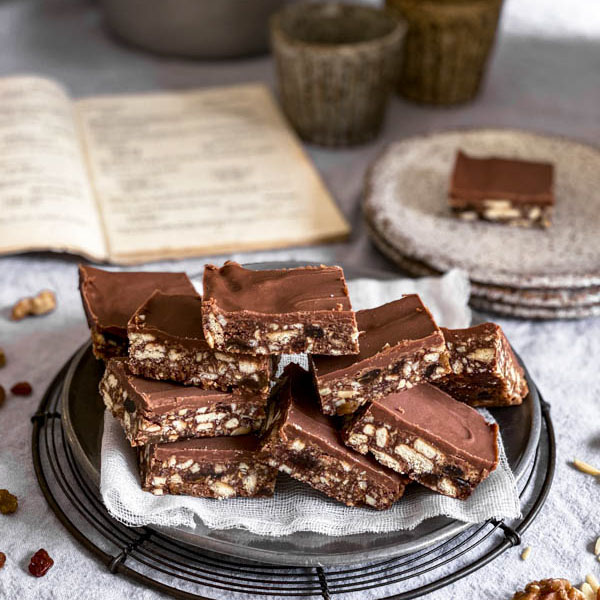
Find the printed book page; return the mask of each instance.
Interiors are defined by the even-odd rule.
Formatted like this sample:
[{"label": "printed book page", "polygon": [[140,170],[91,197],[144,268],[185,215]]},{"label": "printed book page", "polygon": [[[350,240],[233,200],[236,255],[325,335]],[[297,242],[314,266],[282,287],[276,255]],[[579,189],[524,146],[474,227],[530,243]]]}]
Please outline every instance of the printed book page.
[{"label": "printed book page", "polygon": [[75,103],[91,181],[101,213],[110,261],[123,263],[135,263],[154,259],[308,244],[342,239],[348,235],[350,228],[281,113],[268,89],[261,85],[244,85],[232,87],[145,95],[100,97],[81,100]]},{"label": "printed book page", "polygon": [[97,206],[89,183],[72,113],[72,103],[66,92],[54,81],[36,77],[9,77],[0,81],[0,253],[22,252],[32,250],[49,250],[73,252],[98,260],[106,259],[106,248]]}]

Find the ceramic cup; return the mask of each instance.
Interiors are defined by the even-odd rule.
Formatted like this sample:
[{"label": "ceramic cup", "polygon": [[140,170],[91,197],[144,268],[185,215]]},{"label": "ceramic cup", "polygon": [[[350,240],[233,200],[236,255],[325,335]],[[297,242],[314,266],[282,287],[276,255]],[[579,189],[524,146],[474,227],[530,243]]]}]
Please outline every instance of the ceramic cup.
[{"label": "ceramic cup", "polygon": [[271,41],[276,63],[281,101],[286,115],[300,136],[307,141],[328,146],[344,146],[363,143],[375,137],[380,130],[390,94],[395,86],[400,67],[401,46],[406,27],[403,23],[381,10],[365,6],[322,2],[291,4],[271,17]]},{"label": "ceramic cup", "polygon": [[399,93],[418,102],[447,105],[469,101],[474,98],[479,90],[494,40],[501,8],[501,0],[386,0],[387,6],[397,16],[406,20],[408,27],[403,53],[402,72],[399,82]]}]

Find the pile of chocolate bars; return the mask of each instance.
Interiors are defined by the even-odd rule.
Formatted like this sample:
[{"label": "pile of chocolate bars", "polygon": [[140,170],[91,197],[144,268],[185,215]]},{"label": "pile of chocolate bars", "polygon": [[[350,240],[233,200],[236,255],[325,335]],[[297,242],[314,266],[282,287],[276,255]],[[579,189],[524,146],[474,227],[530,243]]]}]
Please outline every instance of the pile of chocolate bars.
[{"label": "pile of chocolate bars", "polygon": [[[488,423],[472,406],[502,406],[521,403],[528,391],[523,372],[499,326],[489,323],[462,330],[441,330],[418,296],[410,295],[373,309],[353,312],[342,268],[325,266],[278,270],[248,270],[231,261],[220,267],[205,267],[202,298],[184,273],[112,272],[80,266],[80,287],[96,356],[107,363],[99,389],[107,408],[119,419],[131,445],[138,448],[142,488],[160,496],[166,493],[218,498],[272,496],[279,470],[345,504],[385,509],[401,497],[407,484],[414,481],[442,494],[463,500],[498,465],[497,425]],[[274,381],[279,358],[285,354],[309,354],[310,373],[292,361],[278,381]]]}]

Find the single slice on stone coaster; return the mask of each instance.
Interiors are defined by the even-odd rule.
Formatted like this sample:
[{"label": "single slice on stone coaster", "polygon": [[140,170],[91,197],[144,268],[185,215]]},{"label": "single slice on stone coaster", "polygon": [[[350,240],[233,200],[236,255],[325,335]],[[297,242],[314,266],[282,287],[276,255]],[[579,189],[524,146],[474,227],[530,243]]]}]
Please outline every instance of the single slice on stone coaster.
[{"label": "single slice on stone coaster", "polygon": [[513,352],[500,326],[493,323],[484,323],[473,327],[464,329],[442,329],[450,355],[451,372],[433,383],[454,398],[473,406],[507,406],[520,404],[529,392],[524,371]]},{"label": "single slice on stone coaster", "polygon": [[460,499],[466,499],[480,483],[496,468],[498,461],[497,425],[488,423],[476,410],[452,398],[434,386],[424,383],[398,393],[394,393],[371,403],[359,411],[344,430],[344,440],[348,446],[363,454],[370,453],[382,464],[441,494]]},{"label": "single slice on stone coaster", "polygon": [[202,389],[194,386],[185,386],[138,377],[129,372],[126,359],[114,358],[107,363],[104,375],[100,383],[100,393],[106,406],[121,423],[131,446],[138,446],[150,443],[171,442],[186,438],[243,435],[259,430],[264,421],[267,399],[263,396]]},{"label": "single slice on stone coaster", "polygon": [[151,272],[118,272],[106,271],[86,265],[79,265],[79,286],[84,309],[91,332],[94,356],[105,360],[117,356],[127,356],[128,352],[127,326],[130,319],[141,304],[156,290],[170,293],[187,294],[195,294],[195,288],[185,273]]},{"label": "single slice on stone coaster", "polygon": [[220,269],[213,265],[206,265],[204,273],[204,293],[203,316],[206,340],[211,347],[226,352],[261,354],[279,354],[315,353],[331,355],[357,354],[358,350],[358,332],[343,273],[341,267],[311,266],[291,269],[269,270],[255,270],[245,269],[237,263],[228,261]]},{"label": "single slice on stone coaster", "polygon": [[152,444],[139,449],[140,472],[143,489],[157,495],[174,494],[222,499],[237,497],[268,497],[273,495],[278,470],[269,466],[260,451],[260,443],[258,437],[251,435],[195,439],[156,445]]},{"label": "single slice on stone coaster", "polygon": [[553,165],[549,163],[491,157],[492,158],[476,158],[459,151],[456,157],[449,193],[450,208],[463,220],[474,220],[479,219],[512,225],[530,227],[548,227],[551,222],[552,209],[554,204],[553,181]]},{"label": "single slice on stone coaster", "polygon": [[263,451],[269,458],[269,464],[296,479],[306,483],[338,501],[350,506],[368,506],[378,509],[388,508],[403,495],[407,479],[383,467],[369,457],[364,457],[345,446],[332,419],[323,415],[319,410],[311,375],[293,362],[286,367],[282,381],[278,384],[277,397],[270,407],[269,423],[264,439]]},{"label": "single slice on stone coaster", "polygon": [[128,326],[129,350],[129,368],[135,374],[152,379],[170,380],[190,385],[229,390],[233,387],[252,394],[268,395],[271,375],[275,364],[271,357],[225,353],[211,349],[204,336],[202,324],[202,298],[197,294],[167,294],[157,291],[133,314]]},{"label": "single slice on stone coaster", "polygon": [[448,354],[442,333],[418,295],[413,294],[373,309],[357,311],[360,351],[358,355],[340,357],[310,356],[311,369],[317,384],[322,412],[331,415],[343,415],[352,413],[367,402],[408,387],[423,380],[436,380],[449,372]]}]

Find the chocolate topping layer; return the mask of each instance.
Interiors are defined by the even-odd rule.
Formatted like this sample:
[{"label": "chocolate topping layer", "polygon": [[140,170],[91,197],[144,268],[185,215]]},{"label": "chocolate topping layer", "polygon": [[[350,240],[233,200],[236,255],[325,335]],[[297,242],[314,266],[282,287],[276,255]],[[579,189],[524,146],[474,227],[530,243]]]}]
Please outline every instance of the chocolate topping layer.
[{"label": "chocolate topping layer", "polygon": [[487,322],[467,328],[459,329],[450,329],[442,327],[441,329],[446,340],[458,345],[462,341],[471,340],[475,337],[481,338],[486,337],[493,337],[501,330],[500,326],[491,322]]},{"label": "chocolate topping layer", "polygon": [[147,272],[114,272],[106,271],[85,265],[79,265],[79,284],[84,308],[90,327],[94,327],[100,331],[109,333],[126,338],[128,321],[142,303],[156,290],[160,290],[164,292],[184,294],[196,294],[194,286],[185,273]]},{"label": "chocolate topping layer", "polygon": [[146,379],[131,374],[127,367],[127,359],[115,358],[110,360],[110,368],[112,372],[118,379],[123,387],[129,390],[129,397],[143,412],[150,412],[157,415],[167,413],[177,409],[196,407],[218,403],[244,402],[245,396],[240,394],[213,390],[207,390],[193,386],[184,386],[162,381]]},{"label": "chocolate topping layer", "polygon": [[360,351],[358,355],[335,356],[312,356],[317,375],[321,377],[330,373],[337,372],[356,364],[373,356],[385,349],[386,344],[392,347],[399,344],[404,345],[409,349],[412,341],[421,340],[440,331],[431,314],[422,302],[418,295],[413,294],[373,309],[357,311],[356,315],[359,332],[359,343]]},{"label": "chocolate topping layer", "polygon": [[295,363],[290,363],[284,371],[284,375],[288,377],[288,381],[284,383],[281,391],[280,400],[285,406],[286,415],[284,424],[282,428],[283,433],[290,432],[293,438],[299,436],[308,439],[328,453],[352,464],[357,468],[368,472],[374,478],[393,481],[405,481],[402,477],[392,471],[386,469],[369,456],[364,456],[355,452],[344,445],[340,433],[336,427],[334,420],[322,414],[318,407],[318,398],[311,375]]},{"label": "chocolate topping layer", "polygon": [[473,202],[489,200],[510,200],[511,202],[528,203],[539,205],[550,205],[554,204],[553,187],[553,165],[549,163],[499,158],[473,158],[458,150],[451,180],[450,194],[451,199],[464,200]]},{"label": "chocolate topping layer", "polygon": [[182,440],[171,443],[156,445],[155,456],[157,460],[168,460],[173,454],[181,459],[185,457],[193,458],[197,462],[202,460],[214,462],[239,457],[245,454],[255,454],[259,449],[259,438],[253,435],[244,435],[242,436],[211,437]]},{"label": "chocolate topping layer", "polygon": [[426,440],[431,438],[443,451],[465,458],[474,465],[492,469],[496,463],[498,450],[495,429],[477,411],[465,404],[457,401],[434,386],[424,383],[398,393],[391,394],[382,399],[374,401],[370,409],[375,418],[380,418],[385,422],[390,416],[395,420],[401,422],[403,427]]},{"label": "chocolate topping layer", "polygon": [[129,322],[129,331],[142,331],[149,334],[160,333],[161,337],[172,339],[186,347],[186,341],[191,342],[194,348],[204,345],[208,350],[209,347],[205,340],[202,324],[202,297],[197,294],[170,294],[157,290],[138,309]]},{"label": "chocolate topping layer", "polygon": [[342,269],[338,267],[306,267],[276,270],[255,270],[245,269],[236,262],[228,261],[220,268],[213,265],[206,265],[203,278],[205,299],[214,299],[220,310],[228,312],[247,311],[266,314],[282,314],[296,312],[323,311],[351,311],[351,305]]}]

